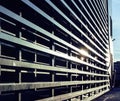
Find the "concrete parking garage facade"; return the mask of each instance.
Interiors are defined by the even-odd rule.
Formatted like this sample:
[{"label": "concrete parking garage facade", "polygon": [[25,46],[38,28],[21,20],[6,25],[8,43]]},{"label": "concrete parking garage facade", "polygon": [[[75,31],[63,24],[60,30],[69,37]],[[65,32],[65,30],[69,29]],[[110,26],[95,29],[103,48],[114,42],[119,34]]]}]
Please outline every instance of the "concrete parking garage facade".
[{"label": "concrete parking garage facade", "polygon": [[1,22],[0,41],[0,100],[7,101],[9,100],[14,101],[32,101],[36,100],[41,101],[64,101],[69,100],[74,101],[79,100],[85,101],[89,101],[96,98],[110,90],[111,71],[112,66],[110,60],[111,62],[111,42],[110,44],[112,29],[112,21],[109,10],[108,0],[44,0],[6,0],[2,0],[0,8],[1,15],[0,22]]}]

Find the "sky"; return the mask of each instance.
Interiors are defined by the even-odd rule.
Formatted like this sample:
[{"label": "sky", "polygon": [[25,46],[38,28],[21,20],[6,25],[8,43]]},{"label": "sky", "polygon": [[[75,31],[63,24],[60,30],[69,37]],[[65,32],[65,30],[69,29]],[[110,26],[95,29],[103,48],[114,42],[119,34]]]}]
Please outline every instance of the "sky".
[{"label": "sky", "polygon": [[113,47],[114,55],[114,61],[120,61],[120,0],[112,0],[112,13],[113,27],[113,39],[116,39],[113,41],[113,45],[114,49]]}]

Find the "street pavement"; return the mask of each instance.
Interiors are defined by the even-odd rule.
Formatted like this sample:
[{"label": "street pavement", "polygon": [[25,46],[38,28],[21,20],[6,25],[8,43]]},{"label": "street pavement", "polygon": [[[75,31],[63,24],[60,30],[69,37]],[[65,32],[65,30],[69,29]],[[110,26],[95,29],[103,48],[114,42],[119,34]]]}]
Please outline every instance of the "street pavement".
[{"label": "street pavement", "polygon": [[112,88],[114,89],[110,89],[112,90],[107,93],[92,101],[120,101],[120,88]]}]

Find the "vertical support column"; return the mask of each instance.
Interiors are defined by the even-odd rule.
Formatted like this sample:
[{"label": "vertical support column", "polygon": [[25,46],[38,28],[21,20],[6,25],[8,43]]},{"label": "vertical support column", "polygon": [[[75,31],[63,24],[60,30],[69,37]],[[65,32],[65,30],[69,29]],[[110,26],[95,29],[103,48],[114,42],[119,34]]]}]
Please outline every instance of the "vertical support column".
[{"label": "vertical support column", "polygon": [[[90,75],[86,74],[87,81],[88,80],[92,81],[89,79],[89,77]],[[92,88],[89,86],[92,84],[87,84],[87,89],[88,89]],[[87,73],[89,68],[87,65],[86,68]],[[88,97],[91,95],[89,93],[85,95]],[[87,64],[89,62],[87,57],[86,60]]]},{"label": "vertical support column", "polygon": [[[35,80],[36,81],[37,74],[37,70],[36,68],[34,72]],[[36,57],[37,59],[37,53],[35,53],[35,64],[37,62]]]},{"label": "vertical support column", "polygon": [[[34,72],[35,82],[37,81],[37,70],[36,68]],[[36,64],[37,60],[37,52],[35,52],[35,59],[34,61]],[[34,44],[36,44],[37,43],[36,38],[35,36],[35,40]],[[35,89],[36,91],[36,88]]]},{"label": "vertical support column", "polygon": [[[55,56],[52,56],[51,66],[53,66],[54,68],[55,64]],[[55,72],[51,72],[52,82],[56,81],[55,80]],[[55,48],[54,42],[51,38],[51,46],[52,44],[51,48],[54,52]],[[52,90],[52,98],[55,94],[54,88],[53,87]],[[54,31],[52,31],[52,34],[54,34]]]},{"label": "vertical support column", "polygon": [[[37,79],[37,69],[35,69],[34,72],[34,80],[36,83]],[[37,53],[35,51],[35,59],[34,61],[36,64],[37,60]],[[35,92],[37,89],[38,88],[35,88]],[[36,45],[36,41],[35,39],[35,43]]]},{"label": "vertical support column", "polygon": [[[72,68],[72,64],[70,60],[68,63],[68,69],[71,69]],[[69,81],[72,81],[72,74],[70,72],[68,75]],[[72,56],[71,50],[72,49],[68,48],[68,55],[71,56]],[[71,41],[71,37],[69,35],[68,37],[69,43],[72,44]],[[72,94],[72,86],[68,86],[70,87],[69,90]],[[71,101],[71,99],[68,100]],[[70,26],[71,28],[71,25]]]},{"label": "vertical support column", "polygon": [[[68,74],[68,77],[69,81],[72,81],[72,76],[69,72]],[[71,61],[69,61],[68,64],[68,69],[71,69],[72,67]],[[69,88],[69,92],[72,93],[72,86],[68,86]],[[71,50],[69,50],[68,55],[72,56],[71,55]],[[71,99],[66,100],[69,101],[71,101]]]},{"label": "vertical support column", "polygon": [[[95,81],[97,81],[97,77],[95,75],[94,79],[95,77]],[[97,87],[97,84],[95,82],[95,87]],[[94,94],[97,94],[97,91],[95,91]],[[97,71],[96,70],[96,72],[97,72]]]},{"label": "vertical support column", "polygon": [[[18,80],[19,78],[18,82],[21,83],[21,79],[22,73],[21,75],[21,70],[19,70],[15,72],[19,73],[18,74]],[[21,61],[22,55],[22,53],[20,49],[19,51],[19,61]],[[18,101],[21,101],[21,93],[19,91],[18,96]],[[21,32],[20,31],[20,33],[21,33]]]},{"label": "vertical support column", "polygon": [[[94,68],[91,68],[91,73],[94,73]],[[93,80],[94,76],[95,75],[91,75],[91,79]],[[94,62],[92,60],[92,65],[94,65]],[[91,93],[92,97],[93,95],[93,90]]]},{"label": "vertical support column", "polygon": [[[21,71],[20,69],[17,69],[16,72],[18,78],[17,82],[20,83],[23,81],[20,79],[22,79],[21,76],[22,76]],[[20,61],[22,60],[22,54],[21,47],[19,46],[17,47],[18,51],[18,58],[17,56],[19,62]],[[21,94],[22,93],[18,92],[18,101],[21,101]],[[17,37],[20,38],[21,38],[22,34],[21,30],[20,32],[19,30]],[[18,29],[20,29],[20,26],[18,22]],[[22,12],[20,12],[19,15],[22,16]]]},{"label": "vertical support column", "polygon": [[[0,57],[1,55],[1,50],[2,52],[1,47],[1,41],[0,44]],[[0,66],[0,80],[1,78],[1,64]],[[0,22],[0,33],[1,31],[1,20]]]},{"label": "vertical support column", "polygon": [[[1,64],[0,66],[0,82],[1,80]],[[0,44],[0,57],[1,55],[1,50],[2,52],[1,47],[1,41]],[[1,95],[1,90],[0,93]]]},{"label": "vertical support column", "polygon": [[[75,81],[77,81],[78,75],[76,72],[75,77]],[[75,64],[75,69],[77,69],[77,64]],[[77,83],[75,86],[76,87],[75,90],[77,87]],[[79,96],[75,97],[78,98],[78,97]]]},{"label": "vertical support column", "polygon": [[[93,75],[90,75],[90,80],[94,80],[92,79],[96,76]],[[92,67],[90,70],[91,73],[94,73],[94,69]],[[94,92],[95,91],[91,92],[91,96],[93,96]],[[93,85],[92,84],[92,86],[93,86]]]},{"label": "vertical support column", "polygon": [[[80,85],[82,86],[82,92],[84,89],[84,84]],[[84,81],[84,78],[82,74],[81,80]],[[83,96],[85,95],[81,95],[81,100],[83,100]],[[83,65],[81,68],[82,72],[83,70]]]},{"label": "vertical support column", "polygon": [[[1,41],[0,44],[0,57],[1,55],[1,50],[2,52],[1,47]],[[0,79],[1,77],[1,64],[0,66]]]},{"label": "vertical support column", "polygon": [[[55,79],[55,72],[52,72],[51,77],[52,75],[52,82],[56,81],[55,80],[54,77]],[[53,87],[52,90],[52,98],[55,94],[55,91]]]},{"label": "vertical support column", "polygon": [[[69,81],[72,81],[72,76],[73,75],[69,74]],[[72,67],[72,65],[70,61],[69,63],[69,69],[73,68]],[[70,86],[70,92],[72,92],[72,86]]]}]

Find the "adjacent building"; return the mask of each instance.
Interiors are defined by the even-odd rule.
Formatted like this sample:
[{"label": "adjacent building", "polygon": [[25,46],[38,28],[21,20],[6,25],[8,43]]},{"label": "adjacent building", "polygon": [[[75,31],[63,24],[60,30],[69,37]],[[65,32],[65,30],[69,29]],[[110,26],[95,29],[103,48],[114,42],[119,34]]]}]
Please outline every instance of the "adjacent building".
[{"label": "adjacent building", "polygon": [[114,66],[115,74],[115,87],[120,87],[120,61],[116,61],[118,62],[114,62]]},{"label": "adjacent building", "polygon": [[89,101],[109,91],[111,86],[112,74],[112,52],[111,47],[112,43],[111,39],[112,35],[112,22],[110,6],[110,0],[1,0],[0,11],[1,12],[0,19],[0,101],[32,101],[36,100],[43,101],[81,101]]}]

